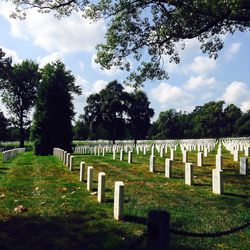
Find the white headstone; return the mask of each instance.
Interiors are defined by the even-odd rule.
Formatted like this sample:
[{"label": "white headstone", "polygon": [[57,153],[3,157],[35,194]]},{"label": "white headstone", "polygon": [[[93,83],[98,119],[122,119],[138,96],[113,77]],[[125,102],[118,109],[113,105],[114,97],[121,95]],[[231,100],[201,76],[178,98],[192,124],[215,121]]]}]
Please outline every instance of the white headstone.
[{"label": "white headstone", "polygon": [[105,201],[105,174],[104,172],[100,172],[99,174],[98,172],[98,197],[97,195],[98,202],[102,203],[103,202]]},{"label": "white headstone", "polygon": [[199,167],[203,166],[203,152],[198,152],[197,155],[197,159],[198,157],[197,162],[197,166],[201,166]]},{"label": "white headstone", "polygon": [[154,172],[155,166],[155,157],[156,156],[152,155],[150,157],[150,164],[149,168],[150,172]]},{"label": "white headstone", "polygon": [[234,152],[234,161],[237,162],[239,161],[239,152],[240,151],[236,150]]},{"label": "white headstone", "polygon": [[170,178],[172,177],[172,163],[171,159],[165,159],[165,177]]},{"label": "white headstone", "polygon": [[84,180],[85,165],[85,162],[81,162],[80,165],[80,182],[83,182]]},{"label": "white headstone", "polygon": [[217,154],[216,157],[216,169],[218,170],[222,170],[222,155],[221,154]]},{"label": "white headstone", "polygon": [[248,158],[244,157],[241,157],[240,160],[240,174],[243,175],[248,175]]},{"label": "white headstone", "polygon": [[186,163],[185,166],[185,184],[188,185],[192,185],[193,181],[193,164],[191,163]]},{"label": "white headstone", "polygon": [[123,218],[124,200],[124,183],[122,181],[119,181],[115,182],[114,200],[114,219],[118,220],[122,220]]},{"label": "white headstone", "polygon": [[128,163],[131,164],[132,162],[132,151],[129,151],[128,154]]},{"label": "white headstone", "polygon": [[218,194],[223,194],[224,190],[223,189],[223,178],[222,173],[223,171],[215,169],[213,169],[212,172],[212,187],[213,193]]},{"label": "white headstone", "polygon": [[93,167],[91,166],[89,166],[87,170],[87,190],[91,192],[93,191]]},{"label": "white headstone", "polygon": [[183,163],[187,163],[188,161],[188,152],[185,150],[182,151],[183,155]]}]

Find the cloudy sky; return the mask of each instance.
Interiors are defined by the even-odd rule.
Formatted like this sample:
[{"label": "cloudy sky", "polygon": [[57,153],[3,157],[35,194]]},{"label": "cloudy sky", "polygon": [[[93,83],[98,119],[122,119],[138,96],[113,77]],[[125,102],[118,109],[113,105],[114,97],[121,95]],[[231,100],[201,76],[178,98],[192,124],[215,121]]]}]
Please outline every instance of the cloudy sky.
[{"label": "cloudy sky", "polygon": [[[12,56],[14,63],[18,63],[25,59],[31,59],[37,62],[41,67],[47,63],[59,59],[63,61],[76,77],[78,85],[82,87],[82,95],[75,98],[75,107],[77,115],[81,114],[86,103],[86,97],[92,93],[100,91],[109,82],[116,79],[121,83],[126,77],[126,73],[116,69],[109,70],[101,70],[98,65],[94,63],[95,53],[95,45],[100,42],[104,41],[105,27],[105,22],[101,21],[91,24],[82,18],[80,13],[74,13],[69,17],[58,20],[51,14],[40,14],[33,10],[29,10],[26,20],[22,21],[9,18],[12,8],[12,6],[0,0],[0,47],[10,56]],[[145,82],[144,90],[147,94],[156,114],[154,119],[158,117],[159,112],[172,108],[189,112],[193,110],[195,106],[211,101],[225,100],[226,104],[233,103],[242,109],[243,113],[250,108],[250,66],[249,62],[250,48],[250,33],[237,33],[232,36],[228,35],[223,37],[225,45],[217,60],[209,59],[208,55],[202,53],[199,49],[199,42],[195,39],[186,41],[186,49],[180,52],[181,56],[181,63],[177,65],[166,63],[164,65],[169,73],[171,79],[163,81],[149,81]],[[0,104],[2,110],[7,114],[2,104]]]}]

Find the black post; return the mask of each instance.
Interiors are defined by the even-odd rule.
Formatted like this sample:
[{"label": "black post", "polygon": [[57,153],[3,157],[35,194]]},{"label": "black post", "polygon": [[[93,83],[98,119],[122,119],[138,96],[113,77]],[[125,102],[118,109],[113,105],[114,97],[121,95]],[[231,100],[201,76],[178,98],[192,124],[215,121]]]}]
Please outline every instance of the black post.
[{"label": "black post", "polygon": [[160,210],[153,210],[148,213],[148,230],[147,249],[150,250],[170,250],[169,246],[170,236],[169,237],[170,229],[169,231],[170,225],[170,215],[166,211]]}]

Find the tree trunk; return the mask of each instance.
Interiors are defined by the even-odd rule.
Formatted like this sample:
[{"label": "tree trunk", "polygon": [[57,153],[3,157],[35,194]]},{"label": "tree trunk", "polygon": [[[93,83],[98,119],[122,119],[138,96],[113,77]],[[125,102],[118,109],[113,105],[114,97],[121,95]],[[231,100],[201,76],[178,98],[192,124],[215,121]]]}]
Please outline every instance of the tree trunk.
[{"label": "tree trunk", "polygon": [[20,146],[21,148],[24,147],[24,136],[23,121],[23,110],[21,110],[20,119],[20,129],[19,127],[20,131],[20,139],[19,137],[20,141]]},{"label": "tree trunk", "polygon": [[137,139],[135,137],[134,141],[135,147],[137,144]]}]

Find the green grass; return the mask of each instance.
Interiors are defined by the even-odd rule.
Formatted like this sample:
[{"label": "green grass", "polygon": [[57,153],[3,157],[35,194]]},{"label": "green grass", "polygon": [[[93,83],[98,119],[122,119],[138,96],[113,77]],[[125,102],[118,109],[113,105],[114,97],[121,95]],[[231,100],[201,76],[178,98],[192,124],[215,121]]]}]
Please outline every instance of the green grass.
[{"label": "green grass", "polygon": [[[204,159],[204,167],[196,167],[196,153],[189,153],[189,161],[194,163],[194,185],[188,187],[184,183],[184,166],[179,149],[173,164],[173,178],[167,180],[164,176],[164,159],[156,156],[156,173],[149,173],[149,154],[145,156],[133,154],[133,164],[127,164],[127,154],[124,161],[112,160],[111,153],[104,156],[84,155],[75,155],[74,170],[70,172],[59,160],[52,156],[44,157],[38,157],[29,152],[20,155],[9,162],[0,164],[0,194],[6,194],[0,201],[0,249],[128,249],[142,233],[146,231],[146,226],[141,223],[150,210],[160,208],[169,212],[171,219],[171,227],[182,230],[194,232],[213,232],[226,230],[244,223],[250,220],[250,176],[239,176],[239,163],[233,162],[233,157],[227,152],[223,151],[225,195],[214,195],[211,190],[211,175],[215,162],[215,151],[211,152],[208,157]],[[171,234],[171,249],[250,249],[250,227],[231,235],[215,238],[197,238],[178,236]],[[79,183],[79,167],[81,161],[85,161],[86,166],[94,166],[94,192],[97,188],[97,174],[102,171],[106,173],[106,202],[102,204],[97,203],[96,196],[86,191],[86,183]],[[125,185],[125,221],[116,222],[113,218],[113,194],[115,181],[123,181]],[[24,213],[14,213],[14,208],[21,204],[28,209]],[[135,245],[135,249],[145,249],[146,239]]]}]

